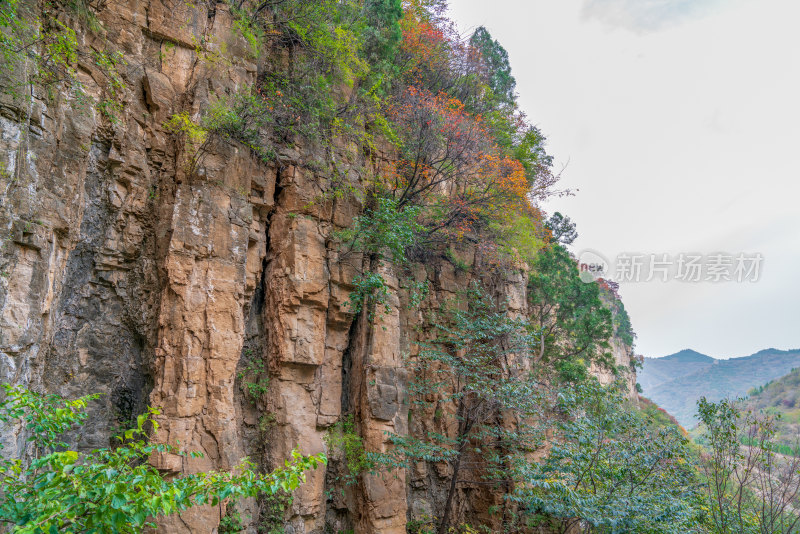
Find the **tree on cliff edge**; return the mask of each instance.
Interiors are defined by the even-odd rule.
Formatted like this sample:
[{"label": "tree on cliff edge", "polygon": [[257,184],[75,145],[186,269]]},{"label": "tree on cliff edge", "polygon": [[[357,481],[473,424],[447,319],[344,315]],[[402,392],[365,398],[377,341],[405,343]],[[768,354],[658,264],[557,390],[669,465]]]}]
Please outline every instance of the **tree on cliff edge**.
[{"label": "tree on cliff edge", "polygon": [[562,245],[554,244],[539,252],[530,275],[528,287],[528,297],[534,324],[541,329],[541,342],[538,348],[537,362],[546,365],[555,370],[562,379],[569,381],[578,381],[584,379],[591,364],[597,363],[613,370],[611,357],[608,351],[613,329],[612,313],[602,304],[598,285],[593,282],[586,283],[580,278],[577,263]]}]

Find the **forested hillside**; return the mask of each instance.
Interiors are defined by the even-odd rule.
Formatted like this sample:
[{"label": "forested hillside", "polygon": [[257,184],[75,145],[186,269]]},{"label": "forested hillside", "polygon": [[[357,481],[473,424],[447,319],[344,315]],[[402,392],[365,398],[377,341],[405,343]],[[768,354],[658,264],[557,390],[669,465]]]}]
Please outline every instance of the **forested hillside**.
[{"label": "forested hillside", "polygon": [[800,369],[795,368],[785,375],[749,390],[743,406],[747,409],[760,413],[776,416],[776,439],[782,446],[794,451],[800,447]]}]

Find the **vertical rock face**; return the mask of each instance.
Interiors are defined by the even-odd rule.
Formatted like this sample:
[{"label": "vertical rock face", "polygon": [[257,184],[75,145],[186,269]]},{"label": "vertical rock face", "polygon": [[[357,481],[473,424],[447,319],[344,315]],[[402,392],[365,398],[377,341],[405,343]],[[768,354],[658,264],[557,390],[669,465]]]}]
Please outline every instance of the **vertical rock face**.
[{"label": "vertical rock face", "polygon": [[[408,417],[406,358],[415,354],[422,316],[456,295],[471,279],[440,255],[410,267],[412,278],[431,283],[432,291],[419,309],[413,307],[390,266],[383,273],[390,285],[389,312],[376,314],[376,321],[354,320],[349,301],[353,278],[369,258],[341,257],[331,241],[334,232],[350,225],[362,208],[357,199],[334,194],[338,185],[308,163],[325,156],[355,163],[342,171],[348,188],[361,189],[359,168],[382,163],[358,161],[361,156],[348,147],[334,148],[332,155],[314,147],[283,146],[274,164],[263,163],[245,147],[221,142],[207,146],[196,172],[186,172],[187,151],[163,125],[173,113],[186,112],[195,117],[217,97],[254,83],[259,67],[248,58],[245,41],[234,32],[226,3],[191,5],[170,0],[108,1],[98,15],[103,35],[77,32],[84,50],[119,50],[126,57],[124,107],[114,122],[63,91],[53,94],[36,87],[28,99],[0,93],[0,229],[0,380],[68,396],[104,393],[91,407],[90,423],[73,440],[82,448],[106,446],[113,431],[152,405],[160,410],[157,441],[204,454],[197,458],[166,454],[151,459],[158,468],[174,474],[235,467],[246,454],[266,469],[282,463],[295,448],[306,454],[326,452],[325,431],[349,412],[368,450],[387,450],[387,434],[428,431],[432,420]],[[313,470],[279,521],[292,533],[339,531],[405,533],[407,518],[429,514],[441,500],[446,475],[421,464],[408,472],[365,476],[358,488],[337,488],[331,472]],[[221,506],[196,509],[163,522],[163,532],[215,533],[224,510]],[[489,282],[513,315],[526,313],[526,275],[520,269]],[[105,82],[93,62],[81,60],[77,74],[88,95],[100,99]],[[9,454],[23,454],[23,436],[19,429],[2,429]],[[266,393],[251,394],[245,383],[253,373],[268,376]],[[240,503],[251,525],[264,519],[269,507]],[[485,510],[493,499],[484,489],[473,488],[474,509]],[[468,264],[481,264],[474,249],[467,247],[457,252]],[[215,60],[209,50],[227,50],[226,60]]]},{"label": "vertical rock face", "polygon": [[[201,171],[190,176],[185,171],[183,149],[162,125],[175,112],[195,114],[217,96],[254,82],[257,67],[245,59],[242,40],[231,31],[232,19],[223,3],[211,13],[207,7],[157,0],[145,2],[107,2],[97,16],[104,29],[101,36],[77,30],[82,53],[77,76],[89,98],[101,96],[104,78],[90,59],[92,51],[121,51],[127,62],[120,70],[126,84],[122,111],[111,121],[90,105],[76,101],[71,93],[34,88],[30,99],[4,91],[0,97],[0,159],[2,163],[0,221],[4,236],[0,259],[0,379],[70,396],[99,392],[105,394],[91,407],[90,423],[74,439],[79,447],[106,447],[114,430],[151,405],[160,409],[162,427],[155,439],[204,453],[202,459],[165,455],[153,460],[159,468],[177,473],[212,468],[229,469],[241,460],[233,385],[244,339],[245,312],[262,277],[276,172],[241,147],[220,143],[207,150]],[[165,527],[170,531],[204,532],[214,530],[220,510],[199,510]],[[197,42],[216,43],[233,52],[227,62],[205,60]],[[21,453],[20,433],[3,432],[11,453]],[[65,13],[65,25],[79,29],[82,25]]]}]

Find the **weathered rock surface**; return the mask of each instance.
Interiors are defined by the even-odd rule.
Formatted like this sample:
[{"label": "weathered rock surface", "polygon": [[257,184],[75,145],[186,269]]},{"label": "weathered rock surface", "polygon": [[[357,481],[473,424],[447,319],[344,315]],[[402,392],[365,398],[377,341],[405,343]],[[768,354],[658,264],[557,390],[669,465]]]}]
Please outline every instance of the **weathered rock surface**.
[{"label": "weathered rock surface", "polygon": [[[224,3],[194,5],[168,0],[107,1],[98,15],[104,35],[78,31],[83,48],[120,50],[126,57],[124,107],[114,123],[65,91],[34,90],[31,100],[0,94],[0,229],[0,380],[72,397],[97,392],[105,394],[91,408],[90,422],[74,440],[80,448],[106,446],[113,431],[152,405],[160,410],[157,441],[204,453],[200,459],[166,454],[151,459],[158,468],[174,474],[235,467],[246,454],[266,468],[282,463],[295,448],[306,454],[327,452],[323,435],[345,413],[352,413],[368,451],[386,450],[387,434],[426,430],[432,421],[417,417],[409,423],[405,358],[413,355],[423,313],[440,307],[471,281],[440,254],[412,266],[410,276],[433,287],[420,310],[409,305],[409,296],[390,267],[383,273],[390,282],[389,312],[354,324],[349,302],[351,283],[364,257],[341,258],[331,242],[333,232],[349,225],[362,208],[357,199],[333,195],[334,182],[306,163],[325,155],[313,147],[283,146],[276,164],[264,164],[247,148],[224,142],[211,145],[196,173],[187,174],[185,148],[162,126],[173,113],[186,111],[194,117],[218,96],[253,83],[260,67],[253,63]],[[408,518],[431,514],[447,475],[420,465],[408,472],[366,476],[359,488],[332,488],[337,462],[311,472],[284,515],[286,533],[337,531],[403,533]],[[207,506],[163,522],[163,532],[215,533],[224,508]],[[513,270],[490,284],[512,314],[526,313],[526,273]],[[80,64],[79,76],[89,96],[102,98],[104,83],[95,65]],[[337,161],[354,161],[344,174],[358,191],[362,169],[374,165],[343,149]],[[242,378],[253,373],[269,376],[268,391],[255,398],[244,391]],[[21,429],[3,429],[3,440],[10,454],[22,453]],[[480,488],[470,492],[475,514],[484,513],[495,497]],[[226,61],[214,61],[196,44],[203,42],[229,51]],[[252,526],[264,512],[255,501],[240,504]],[[481,264],[473,246],[457,251],[470,264]],[[626,347],[614,347],[620,361],[627,357]]]}]

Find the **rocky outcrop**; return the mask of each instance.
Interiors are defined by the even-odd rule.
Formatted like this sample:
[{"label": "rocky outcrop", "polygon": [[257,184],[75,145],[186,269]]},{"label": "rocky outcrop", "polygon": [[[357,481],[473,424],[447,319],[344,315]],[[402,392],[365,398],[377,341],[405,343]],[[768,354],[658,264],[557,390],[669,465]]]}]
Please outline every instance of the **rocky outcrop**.
[{"label": "rocky outcrop", "polygon": [[[77,76],[89,99],[101,100],[105,79],[92,60],[91,51],[121,51],[127,63],[119,69],[126,85],[120,114],[105,117],[89,102],[78,101],[66,87],[35,88],[30,96],[3,92],[0,102],[3,125],[0,153],[2,163],[0,225],[7,230],[0,261],[3,275],[0,296],[0,376],[4,382],[19,383],[72,397],[97,392],[105,394],[92,407],[91,423],[75,439],[80,447],[107,446],[112,432],[151,405],[159,409],[162,426],[155,439],[204,453],[202,459],[165,455],[154,460],[158,467],[175,473],[234,466],[241,460],[233,386],[244,338],[246,309],[261,279],[277,170],[262,163],[246,148],[218,142],[204,157],[202,172],[190,176],[184,171],[182,148],[162,125],[172,113],[185,110],[195,114],[217,95],[254,82],[257,66],[243,58],[241,38],[231,31],[232,20],[223,3],[212,12],[206,7],[159,0],[152,2],[108,2],[98,14],[103,33],[93,35],[65,11],[64,23],[78,30],[81,51]],[[219,519],[219,509],[187,514],[169,531],[209,532]],[[197,42],[224,43],[232,51],[227,61],[211,62]]]},{"label": "rocky outcrop", "polygon": [[[279,146],[277,160],[266,164],[244,146],[222,141],[205,146],[202,161],[188,173],[186,148],[163,126],[172,114],[184,111],[195,117],[217,97],[252,84],[263,66],[252,60],[225,3],[191,5],[170,0],[107,1],[97,15],[103,31],[95,35],[66,11],[62,21],[77,30],[82,52],[77,75],[89,99],[102,100],[106,83],[89,52],[115,50],[124,53],[122,109],[113,121],[63,87],[34,88],[30,95],[0,93],[0,226],[3,238],[0,254],[0,380],[69,396],[104,393],[91,407],[90,423],[73,440],[82,448],[106,446],[113,431],[152,405],[160,411],[154,440],[203,454],[197,458],[165,453],[151,459],[159,469],[174,474],[233,468],[247,455],[266,469],[284,462],[295,448],[306,454],[326,452],[325,431],[351,413],[368,450],[381,451],[389,447],[387,433],[421,432],[433,423],[423,417],[409,418],[405,359],[415,355],[425,312],[438,309],[476,276],[459,270],[442,254],[433,254],[399,272],[382,266],[390,287],[389,310],[369,322],[362,313],[356,322],[348,301],[354,276],[371,259],[358,256],[341,257],[331,238],[360,212],[361,179],[386,163],[391,154],[372,154],[369,160],[349,147]],[[331,531],[403,533],[409,517],[428,516],[441,500],[446,474],[423,464],[382,475],[365,475],[356,487],[334,488],[337,462],[311,472],[280,520],[292,534]],[[526,312],[526,276],[522,267],[485,280],[513,315]],[[192,510],[161,523],[163,532],[214,533],[225,510],[223,505]],[[400,277],[429,282],[432,290],[420,308],[411,307]],[[469,492],[473,510],[459,510],[460,515],[483,514],[497,497],[478,487]],[[251,527],[271,511],[255,501],[239,503]],[[22,429],[3,429],[8,453],[22,454]],[[344,163],[335,180],[310,163],[322,157]],[[480,267],[482,260],[476,248],[465,244],[455,253],[467,264]],[[255,374],[269,381],[265,392],[251,393],[245,384]],[[620,362],[627,348],[615,347]],[[357,194],[334,194],[342,188]]]}]

